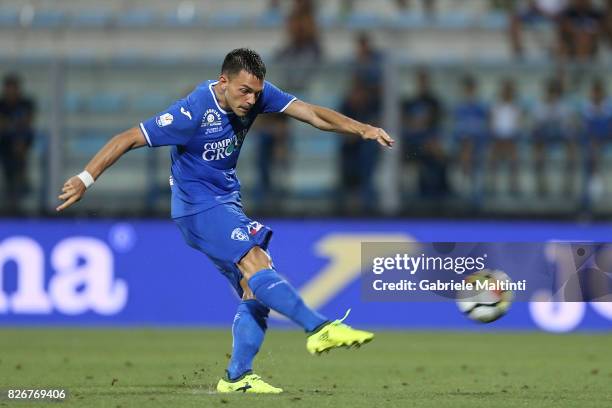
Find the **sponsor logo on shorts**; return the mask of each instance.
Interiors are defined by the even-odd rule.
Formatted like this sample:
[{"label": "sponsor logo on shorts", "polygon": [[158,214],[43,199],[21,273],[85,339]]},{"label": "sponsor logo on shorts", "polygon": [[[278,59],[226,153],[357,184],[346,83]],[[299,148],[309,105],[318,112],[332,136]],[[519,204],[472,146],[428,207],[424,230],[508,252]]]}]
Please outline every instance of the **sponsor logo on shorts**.
[{"label": "sponsor logo on shorts", "polygon": [[231,235],[231,239],[239,241],[247,241],[250,239],[249,238],[245,231],[241,228],[236,228],[232,231]]}]

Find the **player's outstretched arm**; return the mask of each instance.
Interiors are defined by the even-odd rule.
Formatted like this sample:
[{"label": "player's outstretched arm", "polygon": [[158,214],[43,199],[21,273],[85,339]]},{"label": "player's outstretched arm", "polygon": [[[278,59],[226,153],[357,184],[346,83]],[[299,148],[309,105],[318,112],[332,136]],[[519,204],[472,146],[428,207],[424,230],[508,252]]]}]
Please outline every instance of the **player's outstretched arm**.
[{"label": "player's outstretched arm", "polygon": [[380,145],[391,148],[395,142],[383,129],[359,122],[333,110],[320,106],[306,103],[297,99],[287,107],[284,113],[294,118],[311,125],[323,131],[351,134],[360,136],[364,139],[376,140]]},{"label": "player's outstretched arm", "polygon": [[138,127],[134,127],[115,136],[104,145],[96,154],[87,165],[84,172],[80,175],[69,178],[64,184],[62,188],[62,193],[58,198],[64,202],[56,208],[56,211],[61,211],[69,207],[81,199],[87,188],[83,179],[84,176],[86,181],[90,177],[91,183],[100,176],[103,172],[120,158],[125,153],[130,150],[143,146],[147,144],[146,140],[142,133]]}]

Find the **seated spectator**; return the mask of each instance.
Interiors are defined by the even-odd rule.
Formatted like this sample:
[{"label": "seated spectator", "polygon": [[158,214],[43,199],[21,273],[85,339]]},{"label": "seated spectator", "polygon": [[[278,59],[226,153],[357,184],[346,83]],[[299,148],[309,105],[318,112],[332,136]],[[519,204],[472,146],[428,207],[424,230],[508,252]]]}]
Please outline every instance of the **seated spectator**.
[{"label": "seated spectator", "polygon": [[603,11],[594,6],[591,0],[572,0],[570,6],[561,14],[560,21],[560,45],[561,53],[563,57],[584,62],[589,60],[596,56],[600,39],[605,30],[605,17]]},{"label": "seated spectator", "polygon": [[417,163],[419,178],[419,191],[421,196],[431,198],[440,197],[448,194],[447,165],[447,159],[440,140],[441,136],[440,130],[442,115],[442,105],[440,100],[430,87],[429,73],[424,69],[419,69],[416,74],[416,94],[403,102],[400,111],[401,116],[403,160],[404,166],[413,160]]},{"label": "seated spectator", "polygon": [[517,145],[523,124],[522,111],[516,97],[516,86],[513,80],[505,80],[500,84],[499,99],[492,108],[491,113],[491,128],[493,139],[489,159],[489,190],[496,191],[498,187],[492,184],[497,177],[498,166],[502,163],[508,163],[510,167],[510,190],[512,194],[519,194],[518,175],[518,156]]},{"label": "seated spectator", "polygon": [[33,124],[35,109],[34,101],[22,94],[21,81],[16,74],[8,74],[3,81],[3,90],[0,96],[0,161],[4,177],[6,194],[4,202],[9,212],[14,213],[20,209],[21,201],[30,188],[27,176],[28,158],[34,136]]},{"label": "seated spectator", "polygon": [[[509,32],[511,45],[514,55],[519,58],[524,56],[523,31],[523,26],[533,26],[546,24],[556,31],[556,27],[559,22],[559,18],[566,8],[569,0],[527,0],[525,1],[515,2],[515,8],[510,10],[510,17]],[[556,46],[544,45],[553,50],[553,54],[559,53]]]},{"label": "seated spectator", "polygon": [[455,144],[458,148],[457,155],[464,180],[474,182],[477,178],[474,170],[480,170],[479,165],[482,161],[482,157],[490,133],[489,128],[489,109],[486,103],[478,99],[478,85],[476,80],[471,76],[466,76],[461,80],[462,98],[455,107],[453,113],[453,133]]},{"label": "seated spectator", "polygon": [[575,138],[576,134],[575,118],[571,108],[563,96],[563,90],[562,83],[556,79],[550,79],[544,88],[542,99],[533,112],[533,124],[532,135],[534,142],[534,151],[538,193],[542,195],[548,194],[548,185],[545,175],[547,148],[555,144],[563,144],[566,152],[565,180],[565,188],[564,192],[567,196],[573,192],[573,182],[577,158]]},{"label": "seated spectator", "polygon": [[589,183],[588,187],[590,196],[598,196],[602,193],[603,185],[600,176],[601,153],[605,145],[612,142],[612,102],[608,99],[604,83],[600,80],[595,80],[592,84],[590,94],[590,99],[586,104],[583,110],[583,122],[585,137],[585,141],[588,147],[588,160],[587,173],[589,177]]}]

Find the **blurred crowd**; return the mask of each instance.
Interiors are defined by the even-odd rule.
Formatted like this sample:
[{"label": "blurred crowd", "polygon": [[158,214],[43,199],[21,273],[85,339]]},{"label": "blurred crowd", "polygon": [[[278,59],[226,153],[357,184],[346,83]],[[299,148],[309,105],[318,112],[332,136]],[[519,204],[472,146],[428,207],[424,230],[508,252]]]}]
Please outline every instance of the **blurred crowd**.
[{"label": "blurred crowd", "polygon": [[[594,196],[601,195],[604,187],[600,176],[602,155],[612,140],[612,102],[608,97],[604,78],[589,78],[588,93],[582,94],[576,88],[573,80],[560,69],[543,85],[537,103],[523,97],[519,82],[512,78],[500,78],[495,99],[487,100],[480,96],[478,79],[466,72],[457,85],[461,99],[453,101],[440,97],[432,83],[432,76],[427,67],[419,67],[414,74],[414,93],[402,98],[400,109],[401,174],[399,178],[404,198],[414,194],[415,187],[403,183],[403,174],[411,170],[416,172],[416,191],[418,198],[434,201],[459,195],[469,198],[476,209],[484,196],[507,195],[518,197],[526,192],[519,179],[519,168],[527,163],[536,181],[536,193],[544,198],[550,194],[547,177],[552,151],[562,149],[563,195],[567,200],[576,199],[585,210]],[[594,56],[605,41],[609,41],[610,2],[596,4],[589,0],[532,0],[493,2],[493,6],[507,8],[511,20],[509,38],[516,57],[522,57],[521,33],[523,25],[550,23],[558,35],[552,50],[560,62],[571,60],[581,62]],[[338,160],[337,211],[344,214],[372,214],[380,209],[375,177],[381,156],[379,146],[348,136],[341,136]],[[335,108],[346,115],[366,123],[382,127],[383,51],[374,47],[368,34],[364,32],[356,36],[350,84],[340,105]],[[287,21],[287,42],[275,60],[293,67],[286,82],[290,90],[299,92],[308,80],[309,71],[324,58],[316,24],[314,2],[307,0],[296,0]],[[284,194],[282,183],[273,184],[272,173],[284,174],[290,160],[289,127],[283,116],[266,119],[261,128],[258,199],[268,198],[272,201],[259,203],[268,206]],[[423,0],[423,8],[435,19],[435,0]],[[396,1],[400,11],[410,7],[411,1]],[[452,169],[459,169],[456,183],[449,182]],[[499,183],[500,173],[508,175],[506,183]],[[350,8],[353,2],[346,0],[346,7]]]},{"label": "blurred crowd", "polygon": [[[612,44],[612,0],[490,0],[490,10],[505,13],[508,17],[508,36],[510,47],[517,58],[524,58],[525,48],[523,38],[526,31],[536,31],[543,35],[539,35],[540,52],[562,61],[587,61],[597,56],[601,48]],[[289,25],[295,26],[296,20],[300,20],[305,34],[303,39],[316,37],[315,15],[314,10],[317,3],[311,0],[295,0],[289,19]],[[407,13],[418,5],[426,18],[435,21],[437,13],[437,0],[378,0],[394,2],[398,14]],[[356,7],[356,0],[341,0],[342,15],[350,15]],[[282,1],[278,0],[271,0],[270,9],[280,9]],[[470,0],[456,0],[459,5]]]},{"label": "blurred crowd", "polygon": [[[506,10],[509,19],[508,34],[510,48],[519,60],[525,53],[523,33],[532,27],[544,25],[554,34],[542,48],[551,58],[551,76],[541,87],[539,101],[526,99],[522,83],[511,77],[499,78],[495,97],[488,100],[481,95],[477,75],[464,72],[457,84],[458,92],[445,92],[443,97],[436,91],[436,74],[425,66],[414,68],[412,92],[402,96],[399,111],[399,128],[400,162],[399,187],[404,198],[417,198],[432,202],[460,196],[477,208],[485,197],[505,196],[520,197],[528,190],[544,197],[551,195],[547,174],[551,171],[551,152],[561,152],[561,171],[556,160],[553,172],[563,172],[563,199],[575,199],[587,210],[592,200],[605,188],[601,177],[606,149],[612,140],[612,102],[607,94],[606,78],[580,77],[580,87],[563,68],[565,61],[586,63],[612,42],[612,1],[578,0],[491,0],[491,8]],[[4,78],[0,104],[0,148],[4,209],[15,213],[30,189],[27,176],[28,158],[34,136],[33,123],[36,104],[22,92],[21,78],[11,73]],[[286,68],[284,78],[274,78],[284,89],[299,95],[306,90],[309,80],[325,57],[317,20],[316,2],[312,0],[293,0],[286,15],[285,42],[268,61],[269,65],[279,64]],[[380,193],[376,179],[383,156],[379,147],[350,136],[340,135],[337,164],[337,188],[333,195],[334,207],[339,214],[371,214],[380,211]],[[355,34],[354,53],[350,62],[349,84],[338,106],[329,106],[355,119],[377,126],[383,126],[385,49],[376,47],[368,32]],[[257,183],[253,189],[258,209],[278,210],[289,187],[284,184],[292,159],[291,126],[284,115],[264,115],[255,127]],[[436,0],[420,0],[420,7],[430,19],[436,19]],[[528,165],[536,188],[523,186],[519,175]],[[399,13],[415,7],[416,0],[387,0],[395,3]],[[346,0],[341,3],[348,14],[355,5],[354,1]],[[283,8],[288,3],[270,0],[270,8]],[[459,98],[449,99],[447,94],[459,94]]]}]

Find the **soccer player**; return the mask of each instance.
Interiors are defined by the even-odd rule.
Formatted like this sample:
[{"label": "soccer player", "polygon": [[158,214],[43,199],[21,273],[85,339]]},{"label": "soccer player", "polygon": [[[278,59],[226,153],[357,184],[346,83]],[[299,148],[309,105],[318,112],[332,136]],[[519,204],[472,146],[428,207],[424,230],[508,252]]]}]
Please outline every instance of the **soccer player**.
[{"label": "soccer player", "polygon": [[247,217],[242,210],[239,182],[234,169],[245,137],[258,114],[280,112],[325,131],[352,134],[362,138],[376,141],[386,147],[392,147],[394,140],[382,129],[358,122],[332,110],[303,102],[265,81],[266,68],[259,55],[251,50],[242,48],[231,51],[225,58],[218,81],[208,80],[199,85],[185,98],[178,101],[161,113],[114,137],[95,155],[82,172],[66,181],[58,198],[64,201],[56,210],[62,211],[81,199],[87,190],[102,173],[128,151],[146,145],[151,147],[172,145],[170,186],[172,191],[171,215],[180,229],[187,244],[207,255],[230,282],[242,300],[233,321],[233,351],[225,376],[217,384],[217,392],[279,393],[284,391],[267,383],[252,372],[252,362],[263,341],[267,326],[266,322],[270,309],[281,313],[303,328],[307,334],[306,348],[312,355],[339,347],[365,344],[374,338],[373,333],[353,329],[340,320],[330,321],[305,305],[298,293],[275,269],[267,250],[272,233],[271,229]]}]

